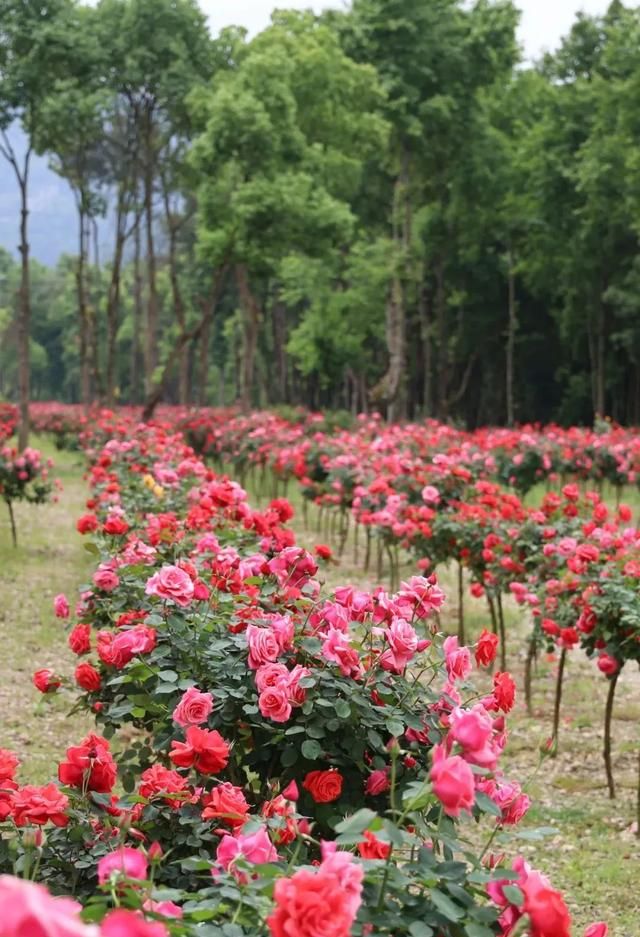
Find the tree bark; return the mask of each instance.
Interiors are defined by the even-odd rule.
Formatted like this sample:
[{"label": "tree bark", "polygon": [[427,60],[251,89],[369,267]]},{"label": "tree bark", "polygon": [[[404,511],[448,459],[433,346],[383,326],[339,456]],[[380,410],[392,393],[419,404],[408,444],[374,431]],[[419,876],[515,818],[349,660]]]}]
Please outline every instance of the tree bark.
[{"label": "tree bark", "polygon": [[506,349],[506,393],[507,425],[511,427],[515,421],[514,388],[514,365],[515,343],[517,328],[517,314],[515,280],[515,274],[513,252],[509,246],[508,255],[508,327]]},{"label": "tree bark", "polygon": [[187,405],[189,394],[189,343],[182,340],[187,330],[185,306],[180,285],[178,271],[178,251],[177,238],[181,222],[177,221],[171,209],[169,189],[165,175],[161,172],[162,191],[169,242],[169,274],[175,315],[179,325],[181,334],[181,352],[179,358],[179,381],[178,400],[181,405]]},{"label": "tree bark", "polygon": [[605,361],[605,312],[601,302],[599,305],[596,329],[596,416],[602,418],[606,415]]},{"label": "tree bark", "polygon": [[386,394],[388,402],[388,419],[393,422],[406,418],[407,402],[407,374],[405,284],[411,237],[411,208],[409,196],[410,172],[408,150],[404,147],[401,158],[401,170],[394,189],[393,222],[393,233],[399,255],[399,268],[395,273],[387,306],[387,342],[389,353],[389,367],[386,377]]},{"label": "tree bark", "polygon": [[139,395],[140,331],[143,315],[142,279],[141,266],[141,226],[142,218],[138,213],[134,231],[134,285],[133,308],[132,338],[130,368],[130,401],[133,405],[139,401]]},{"label": "tree bark", "polygon": [[23,450],[28,445],[30,424],[29,419],[30,385],[30,338],[31,316],[30,287],[30,254],[28,238],[28,174],[31,149],[29,149],[25,158],[23,178],[20,182],[21,210],[20,235],[21,276],[19,296],[18,343],[19,403],[20,421],[18,439],[19,450]]},{"label": "tree bark", "polygon": [[126,233],[124,226],[126,219],[125,209],[121,198],[119,198],[116,225],[116,237],[107,302],[107,342],[106,365],[106,402],[108,407],[113,407],[115,403],[116,365],[116,343],[119,320],[121,275],[121,271]]},{"label": "tree bark", "polygon": [[423,417],[431,417],[433,412],[432,389],[432,351],[431,328],[431,309],[423,274],[421,278],[418,307],[423,351]]},{"label": "tree bark", "polygon": [[145,362],[145,377],[146,393],[151,394],[153,387],[153,377],[158,364],[158,304],[155,249],[153,225],[153,195],[155,162],[153,148],[153,110],[149,108],[146,114],[145,157],[144,172],[144,208],[146,228],[147,266],[148,292],[146,313],[144,354]]},{"label": "tree bark", "polygon": [[435,265],[435,279],[436,283],[435,298],[435,307],[438,353],[437,400],[437,418],[444,422],[448,416],[449,355],[448,342],[448,333],[446,317],[446,296],[444,278],[444,259],[441,255]]},{"label": "tree bark", "polygon": [[28,186],[32,146],[29,144],[20,167],[16,153],[5,130],[0,131],[0,153],[12,167],[20,192],[20,241],[18,249],[21,257],[21,275],[18,296],[17,337],[19,410],[20,420],[18,430],[18,445],[21,450],[28,446],[30,424],[29,415],[30,391],[30,338],[31,316],[30,279],[30,246],[28,240]]},{"label": "tree bark", "polygon": [[259,327],[262,316],[261,309],[250,288],[247,267],[243,264],[237,264],[235,268],[236,281],[239,293],[242,311],[243,341],[240,375],[240,387],[239,402],[242,410],[246,412],[251,409],[253,391],[255,376],[255,362]]},{"label": "tree bark", "polygon": [[78,213],[78,257],[76,267],[76,288],[80,334],[80,397],[85,410],[88,410],[91,402],[91,367],[90,363],[91,351],[91,343],[89,317],[87,302],[85,274],[86,260],[86,215],[83,197],[82,193],[77,193]]}]

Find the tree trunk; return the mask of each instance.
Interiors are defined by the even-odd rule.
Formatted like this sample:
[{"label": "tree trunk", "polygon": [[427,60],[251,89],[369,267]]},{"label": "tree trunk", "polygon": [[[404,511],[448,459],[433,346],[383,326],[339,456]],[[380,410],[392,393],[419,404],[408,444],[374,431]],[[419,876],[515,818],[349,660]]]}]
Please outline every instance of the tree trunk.
[{"label": "tree trunk", "polygon": [[122,199],[119,199],[116,226],[116,237],[107,302],[107,342],[106,365],[106,402],[108,407],[113,407],[115,403],[116,367],[116,342],[119,319],[121,271],[126,233],[124,229],[125,215]]},{"label": "tree trunk", "polygon": [[436,288],[435,293],[435,308],[436,318],[438,366],[437,385],[437,416],[439,420],[446,421],[448,414],[449,357],[447,324],[446,317],[446,297],[444,277],[444,259],[441,255],[436,262],[435,271]]},{"label": "tree trunk", "polygon": [[389,367],[384,379],[388,404],[388,420],[398,421],[406,418],[407,408],[407,372],[405,286],[410,249],[411,235],[411,207],[409,195],[410,174],[408,149],[402,151],[400,172],[394,188],[393,221],[393,238],[396,245],[397,256],[397,266],[392,283],[386,311],[386,331],[389,356]]},{"label": "tree trunk", "polygon": [[242,410],[246,412],[251,409],[252,397],[255,375],[255,362],[259,327],[262,318],[260,307],[251,290],[246,265],[238,264],[235,269],[236,281],[238,288],[242,310],[243,342],[240,375],[240,388],[239,401]]},{"label": "tree trunk", "polygon": [[191,341],[197,341],[200,337],[207,321],[212,319],[221,296],[228,266],[224,265],[216,271],[213,287],[209,303],[205,304],[200,320],[193,329],[181,333],[173,347],[166,361],[159,380],[153,386],[145,401],[142,417],[143,421],[148,422],[152,417],[158,404],[163,397],[168,379],[175,365]]},{"label": "tree trunk", "polygon": [[514,390],[514,357],[517,326],[517,316],[514,263],[512,251],[509,247],[508,256],[508,326],[506,350],[506,395],[507,425],[511,427],[515,421]]},{"label": "tree trunk", "polygon": [[181,352],[179,358],[179,381],[178,398],[180,405],[188,404],[189,388],[189,343],[182,340],[187,331],[185,307],[179,281],[177,252],[177,239],[180,222],[177,222],[171,210],[169,189],[163,173],[161,172],[162,189],[169,242],[169,274],[175,315],[180,328],[180,334]]},{"label": "tree trunk", "polygon": [[133,405],[139,401],[140,331],[143,314],[142,277],[141,268],[141,225],[142,219],[140,214],[138,214],[134,231],[134,286],[133,309],[132,338],[130,368],[130,401]]},{"label": "tree trunk", "polygon": [[431,417],[433,412],[432,391],[432,352],[431,329],[431,308],[423,274],[421,278],[418,307],[423,349],[423,417]]},{"label": "tree trunk", "polygon": [[88,410],[91,402],[91,367],[90,363],[91,351],[91,343],[89,319],[86,292],[85,272],[86,262],[86,216],[83,196],[81,192],[77,195],[78,201],[78,257],[76,267],[76,287],[80,333],[80,397],[85,410]]},{"label": "tree trunk", "polygon": [[273,337],[275,372],[275,401],[283,404],[287,399],[287,356],[286,352],[287,336],[286,308],[281,301],[275,300],[271,312]]},{"label": "tree trunk", "polygon": [[596,416],[604,418],[606,414],[605,366],[605,311],[601,304],[599,304],[596,331]]},{"label": "tree trunk", "polygon": [[208,377],[209,355],[211,336],[211,321],[208,317],[203,326],[198,349],[198,366],[197,389],[197,404],[202,407],[206,405],[208,396]]},{"label": "tree trunk", "polygon": [[27,447],[29,439],[30,365],[30,326],[31,314],[30,291],[30,261],[28,237],[28,184],[29,162],[31,150],[30,147],[25,157],[23,179],[19,179],[21,204],[20,241],[19,250],[21,258],[21,276],[19,294],[18,341],[18,372],[20,421],[18,437],[18,444],[20,451]]},{"label": "tree trunk", "polygon": [[156,263],[153,224],[153,191],[155,162],[153,152],[153,122],[152,111],[148,109],[146,119],[146,128],[144,178],[144,208],[146,228],[147,266],[148,292],[146,314],[144,354],[145,362],[145,385],[148,396],[152,391],[154,374],[158,364],[158,302],[156,272]]}]

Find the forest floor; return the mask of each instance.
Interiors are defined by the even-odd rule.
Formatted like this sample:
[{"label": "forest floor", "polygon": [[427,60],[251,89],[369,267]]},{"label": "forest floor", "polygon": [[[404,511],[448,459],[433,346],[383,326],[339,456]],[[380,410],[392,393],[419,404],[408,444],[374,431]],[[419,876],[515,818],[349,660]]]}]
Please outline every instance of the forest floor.
[{"label": "forest floor", "polygon": [[[612,937],[637,937],[640,932],[640,841],[635,836],[636,794],[640,740],[640,673],[627,668],[618,682],[613,738],[617,800],[609,801],[602,762],[602,722],[608,682],[577,651],[568,658],[558,756],[540,761],[539,752],[550,735],[557,659],[542,658],[534,682],[533,716],[528,717],[521,695],[509,720],[509,741],[502,764],[506,775],[525,782],[534,803],[513,843],[504,847],[508,854],[521,853],[566,893],[574,920],[576,937],[593,920],[609,920]],[[47,439],[34,439],[32,443],[53,457],[64,487],[58,503],[45,506],[20,505],[17,510],[19,544],[16,550],[11,547],[8,519],[0,516],[0,710],[3,714],[0,746],[15,749],[22,761],[21,779],[38,784],[55,775],[57,763],[67,746],[80,739],[91,725],[87,715],[67,715],[73,704],[73,692],[65,690],[43,699],[31,684],[32,671],[44,666],[70,677],[74,661],[66,646],[66,628],[52,613],[53,595],[65,591],[72,605],[79,587],[90,579],[93,561],[75,530],[75,519],[83,512],[87,491],[80,454],[55,452]],[[377,584],[376,572],[363,573],[361,543],[358,562],[354,562],[354,542],[350,535],[340,564],[329,566],[324,574],[327,587],[350,582],[368,589]],[[520,610],[508,609],[509,667],[521,687],[527,629]],[[297,511],[292,523],[301,544],[308,547],[327,541],[326,532],[318,530],[315,510],[306,522],[296,491],[288,494]],[[468,642],[488,623],[483,602],[465,598]],[[456,628],[455,581],[450,571],[444,570],[440,579],[450,599],[442,623],[452,631]],[[247,485],[253,504],[259,500],[250,480]],[[407,563],[402,575],[415,574],[415,565]],[[547,829],[540,839],[533,830]]]}]

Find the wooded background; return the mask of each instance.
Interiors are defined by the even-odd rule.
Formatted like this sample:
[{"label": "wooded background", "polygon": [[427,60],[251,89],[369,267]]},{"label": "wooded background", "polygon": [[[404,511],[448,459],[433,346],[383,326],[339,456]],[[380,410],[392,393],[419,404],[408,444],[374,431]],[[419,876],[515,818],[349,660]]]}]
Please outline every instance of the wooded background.
[{"label": "wooded background", "polygon": [[[380,409],[391,419],[431,416],[475,425],[529,421],[591,422],[598,413],[623,422],[640,423],[640,8],[613,1],[605,17],[579,16],[557,52],[525,68],[516,42],[517,8],[508,0],[479,0],[469,8],[458,0],[355,0],[347,12],[277,12],[271,26],[252,39],[233,26],[212,37],[194,0],[102,0],[93,8],[68,0],[0,0],[0,172],[18,188],[23,211],[14,219],[19,256],[0,249],[0,396],[90,402],[145,404],[148,414],[160,399],[188,404],[303,405],[352,410]],[[77,212],[77,250],[49,268],[29,258],[29,173],[33,153],[44,154],[73,191]],[[107,215],[113,234],[108,255],[98,250],[97,223]],[[28,146],[16,146],[18,127]]]}]

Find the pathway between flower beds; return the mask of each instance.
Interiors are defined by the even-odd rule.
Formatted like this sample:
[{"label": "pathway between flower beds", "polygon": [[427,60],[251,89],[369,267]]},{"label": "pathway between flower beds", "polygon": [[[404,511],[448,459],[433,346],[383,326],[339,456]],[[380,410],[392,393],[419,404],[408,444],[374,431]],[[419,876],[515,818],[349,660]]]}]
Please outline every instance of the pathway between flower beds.
[{"label": "pathway between flower beds", "polygon": [[24,765],[24,775],[34,783],[47,782],[61,751],[84,733],[89,722],[86,716],[67,716],[74,700],[72,694],[64,691],[45,700],[34,689],[31,677],[37,667],[49,666],[58,673],[70,674],[74,664],[66,646],[66,631],[53,612],[53,596],[62,591],[73,597],[92,568],[92,560],[75,529],[75,519],[82,513],[87,495],[81,454],[57,453],[46,439],[36,438],[32,443],[55,461],[54,475],[62,480],[63,488],[57,503],[39,506],[20,504],[15,508],[19,540],[17,549],[12,548],[8,516],[0,513],[0,701],[1,723],[0,746],[16,750]]},{"label": "pathway between flower beds", "polygon": [[[527,838],[527,828],[555,828],[558,832],[541,839],[524,840],[519,851],[547,873],[566,893],[577,933],[598,915],[609,919],[614,937],[637,937],[640,914],[640,895],[637,884],[640,868],[640,844],[635,835],[636,795],[640,715],[640,673],[628,665],[620,680],[615,712],[614,735],[614,770],[618,785],[617,801],[608,800],[602,761],[602,722],[607,686],[584,656],[577,651],[569,655],[558,757],[544,760],[540,768],[538,754],[551,732],[557,660],[541,659],[534,685],[534,718],[527,717],[522,697],[509,718],[509,741],[503,761],[505,773],[530,781],[529,791],[534,803],[521,828]],[[375,569],[364,574],[361,563],[354,563],[353,539],[348,539],[340,565],[329,568],[326,578],[330,585],[348,582],[369,590],[376,585]],[[306,524],[299,494],[292,486],[287,493],[297,512],[290,524],[296,531],[298,542],[309,549],[323,539],[326,526],[319,533],[314,510],[309,511]],[[439,577],[448,598],[448,610],[442,617],[455,633],[457,621],[457,578],[445,571]],[[471,639],[488,624],[484,602],[465,597],[466,617]],[[524,630],[520,655],[508,664],[521,687],[524,665]],[[515,608],[508,613],[509,630],[521,628],[522,611]],[[415,567],[407,565],[400,574],[415,574]],[[248,486],[252,502],[259,504],[257,493]],[[519,645],[516,638],[510,642],[513,649]]]}]

